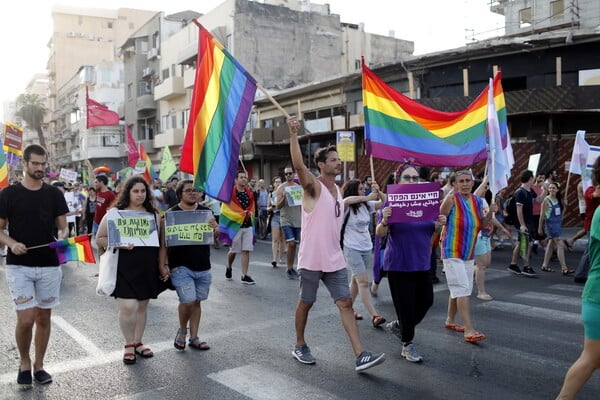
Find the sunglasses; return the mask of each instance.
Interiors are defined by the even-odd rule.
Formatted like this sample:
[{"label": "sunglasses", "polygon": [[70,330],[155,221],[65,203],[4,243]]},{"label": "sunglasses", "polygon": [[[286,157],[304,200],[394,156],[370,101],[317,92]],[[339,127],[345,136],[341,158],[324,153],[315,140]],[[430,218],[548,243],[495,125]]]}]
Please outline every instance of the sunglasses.
[{"label": "sunglasses", "polygon": [[420,178],[418,175],[402,175],[400,178],[403,180],[407,181],[418,182]]},{"label": "sunglasses", "polygon": [[335,214],[336,218],[341,216],[341,210],[339,201],[336,201],[335,206]]},{"label": "sunglasses", "polygon": [[182,191],[184,192],[182,193],[190,194],[199,193],[199,190],[197,189],[187,189]]},{"label": "sunglasses", "polygon": [[286,177],[288,175],[293,175],[293,172],[285,172]]}]

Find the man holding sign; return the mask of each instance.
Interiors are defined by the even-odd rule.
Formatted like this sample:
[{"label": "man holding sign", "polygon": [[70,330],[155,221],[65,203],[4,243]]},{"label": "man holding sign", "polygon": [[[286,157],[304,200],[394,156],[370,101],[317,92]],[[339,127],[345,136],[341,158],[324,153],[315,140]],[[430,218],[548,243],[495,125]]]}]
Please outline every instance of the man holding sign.
[{"label": "man holding sign", "polygon": [[280,221],[285,238],[287,250],[286,257],[287,268],[286,275],[288,279],[298,278],[298,274],[293,267],[296,254],[296,247],[300,240],[301,232],[301,215],[302,193],[302,187],[293,181],[294,173],[292,167],[287,166],[284,171],[286,182],[279,186],[277,190],[277,207],[280,211]]},{"label": "man holding sign", "polygon": [[[201,301],[208,299],[209,289],[212,281],[210,255],[210,246],[212,239],[206,243],[201,236],[184,234],[178,236],[187,239],[187,245],[170,245],[167,239],[167,261],[163,260],[164,264],[170,268],[170,276],[179,298],[178,312],[180,325],[174,341],[174,347],[179,350],[185,350],[189,324],[189,347],[199,350],[208,350],[210,346],[204,341],[200,341],[198,334],[201,312]],[[196,211],[205,211],[212,215],[210,209],[198,204],[199,189],[194,188],[192,180],[183,180],[178,185],[175,192],[180,202],[166,211],[165,218],[168,222],[171,213],[181,212],[199,215]],[[218,234],[218,224],[213,216],[207,223],[198,223],[193,225],[202,228],[209,228],[211,232],[215,229]],[[172,225],[160,230],[168,236],[171,231],[176,232],[181,227],[180,231],[187,233],[184,225]],[[174,242],[184,244],[184,240],[178,240]]]}]

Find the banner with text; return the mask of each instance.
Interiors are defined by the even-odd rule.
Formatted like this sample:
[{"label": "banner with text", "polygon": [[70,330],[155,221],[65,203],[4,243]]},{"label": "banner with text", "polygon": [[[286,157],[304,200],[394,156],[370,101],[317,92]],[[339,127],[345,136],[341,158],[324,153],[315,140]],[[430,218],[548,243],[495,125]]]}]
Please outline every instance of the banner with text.
[{"label": "banner with text", "polygon": [[302,203],[302,186],[298,185],[287,186],[287,184],[284,189],[288,206],[300,206]]},{"label": "banner with text", "polygon": [[431,221],[436,220],[439,214],[440,203],[441,199],[440,194],[440,184],[436,181],[431,183],[405,184],[387,186],[388,193],[387,196],[388,204],[392,210],[392,214],[388,220],[389,223],[404,222]]},{"label": "banner with text", "polygon": [[120,210],[113,208],[107,212],[106,216],[107,220],[108,240],[108,247],[114,247],[127,246],[132,243],[135,247],[141,246],[150,247],[159,247],[159,239],[155,215],[152,213],[142,211]]},{"label": "banner with text", "polygon": [[213,217],[212,211],[206,210],[186,210],[184,211],[170,211],[165,214],[165,235],[167,247],[187,245],[212,245],[214,241],[214,233],[212,228],[210,227],[209,222]]}]

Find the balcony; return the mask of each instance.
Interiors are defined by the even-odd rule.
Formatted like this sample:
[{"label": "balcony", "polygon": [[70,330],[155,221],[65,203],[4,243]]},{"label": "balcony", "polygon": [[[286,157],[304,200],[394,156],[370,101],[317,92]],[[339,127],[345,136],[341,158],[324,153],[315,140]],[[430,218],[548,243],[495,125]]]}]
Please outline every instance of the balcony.
[{"label": "balcony", "polygon": [[193,88],[195,81],[196,68],[189,68],[185,70],[184,71],[184,83],[183,81],[184,88]]},{"label": "balcony", "polygon": [[154,137],[153,146],[155,148],[163,148],[167,146],[181,146],[183,143],[185,135],[185,130],[182,128],[174,128],[170,129],[166,129],[163,133],[159,134]]},{"label": "balcony", "polygon": [[157,107],[154,99],[154,95],[150,93],[139,96],[139,97],[136,98],[136,110],[137,112],[141,112],[153,110],[156,110]]},{"label": "balcony", "polygon": [[364,126],[364,115],[365,114],[362,113],[358,114],[351,114],[349,120],[349,129],[359,128]]},{"label": "balcony", "polygon": [[313,134],[318,133],[324,133],[331,132],[332,130],[331,118],[327,117],[328,118],[323,118],[311,120],[305,120],[305,127],[308,132]]},{"label": "balcony", "polygon": [[157,58],[159,54],[158,48],[153,48],[149,50],[147,54],[147,58],[148,60],[152,60]]},{"label": "balcony", "polygon": [[185,95],[186,91],[184,84],[184,77],[173,76],[166,79],[159,85],[154,88],[154,100],[167,100],[184,95]]}]

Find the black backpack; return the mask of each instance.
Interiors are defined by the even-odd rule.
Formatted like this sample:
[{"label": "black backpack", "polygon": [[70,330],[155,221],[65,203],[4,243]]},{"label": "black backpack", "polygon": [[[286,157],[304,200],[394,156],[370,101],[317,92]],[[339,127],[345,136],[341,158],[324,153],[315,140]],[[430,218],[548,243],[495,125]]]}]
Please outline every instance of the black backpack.
[{"label": "black backpack", "polygon": [[521,188],[519,188],[505,201],[505,211],[504,220],[507,224],[512,225],[518,222],[517,212],[516,199],[515,197],[517,192]]}]

